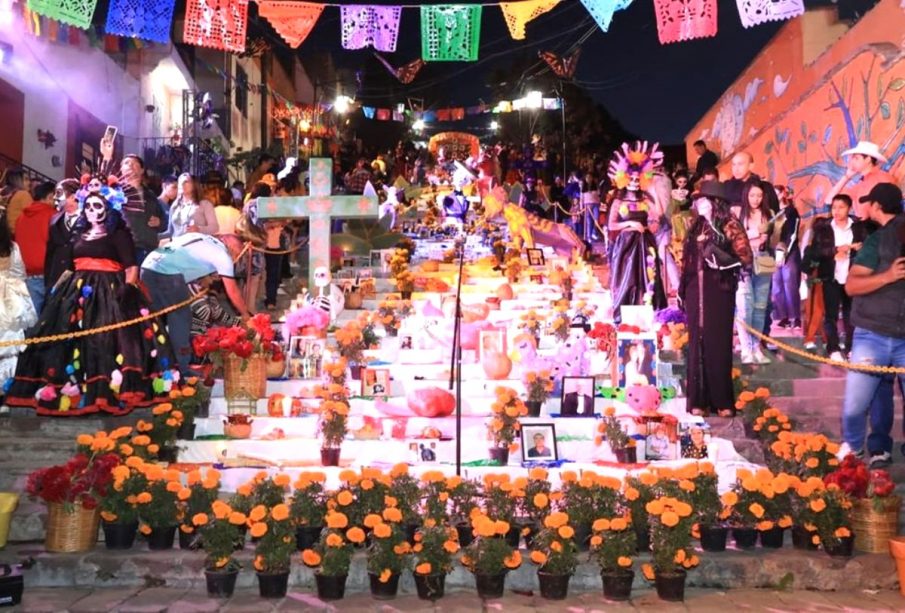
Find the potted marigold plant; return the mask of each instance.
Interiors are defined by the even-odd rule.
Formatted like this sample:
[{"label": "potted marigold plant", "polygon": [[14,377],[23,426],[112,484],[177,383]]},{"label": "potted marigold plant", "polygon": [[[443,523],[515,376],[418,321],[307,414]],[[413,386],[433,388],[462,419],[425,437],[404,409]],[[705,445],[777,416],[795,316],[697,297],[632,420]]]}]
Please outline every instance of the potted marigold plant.
[{"label": "potted marigold plant", "polygon": [[315,576],[318,598],[325,601],[342,599],[353,553],[353,543],[360,544],[365,541],[365,533],[359,526],[349,527],[348,517],[340,512],[330,510],[325,517],[326,526],[317,545],[302,552],[302,560],[305,565],[315,569]]},{"label": "potted marigold plant", "polygon": [[510,525],[510,530],[504,536],[509,544],[514,548],[518,548],[520,537],[520,531],[518,527],[513,525],[513,519],[519,504],[519,493],[508,474],[485,473],[483,481],[482,504],[484,514],[494,520],[502,520]]},{"label": "potted marigold plant", "polygon": [[380,303],[373,319],[384,328],[387,336],[394,337],[398,335],[398,331],[403,320],[414,312],[411,301],[407,300],[387,300]]},{"label": "potted marigold plant", "polygon": [[446,489],[449,494],[450,508],[450,524],[456,528],[460,545],[464,547],[470,544],[473,539],[473,530],[471,524],[471,518],[478,508],[478,497],[481,491],[479,483],[474,480],[464,479],[457,474],[446,479]]},{"label": "potted marigold plant", "polygon": [[138,528],[138,519],[137,496],[147,488],[147,480],[144,474],[144,461],[138,456],[126,458],[126,463],[117,466],[112,470],[113,482],[100,502],[100,513],[105,539],[105,548],[113,550],[126,550],[132,548]]},{"label": "potted marigold plant", "polygon": [[181,474],[174,469],[164,470],[159,464],[145,464],[144,473],[147,480],[147,488],[135,497],[138,505],[140,524],[139,531],[147,537],[149,550],[164,550],[172,548],[179,519],[178,494],[182,488],[180,481]]},{"label": "potted marigold plant", "polygon": [[478,595],[483,599],[499,598],[503,595],[506,573],[520,566],[522,560],[519,551],[515,549],[503,538],[510,530],[509,522],[501,520],[494,520],[483,514],[476,513],[472,519],[472,524],[475,535],[474,541],[464,549],[461,562],[475,577]]},{"label": "potted marigold plant", "polygon": [[270,508],[262,504],[255,506],[248,515],[249,529],[252,538],[257,539],[253,565],[257,573],[259,585],[259,593],[262,598],[281,598],[286,595],[291,557],[296,545],[293,538],[294,528],[290,515],[289,506],[282,502]]},{"label": "potted marigold plant", "polygon": [[412,549],[415,558],[414,563],[413,574],[419,599],[434,601],[444,596],[446,576],[453,570],[453,557],[459,550],[460,546],[458,542],[456,530],[438,523],[429,517],[415,535],[415,543]]},{"label": "potted marigold plant", "polygon": [[816,478],[810,478],[798,485],[797,493],[803,503],[799,510],[799,520],[807,528],[813,528],[816,533],[812,535],[812,544],[822,545],[827,554],[833,557],[851,557],[854,544],[854,536],[852,530],[852,500],[837,483],[824,484]]},{"label": "potted marigold plant", "polygon": [[526,388],[527,396],[526,404],[528,417],[538,417],[543,405],[550,396],[554,388],[554,383],[549,370],[541,370],[537,371],[526,371],[523,377],[523,382]]},{"label": "potted marigold plant", "polygon": [[419,496],[422,503],[421,510],[425,524],[429,521],[435,525],[448,523],[450,516],[449,510],[450,504],[450,494],[447,488],[447,479],[441,470],[428,470],[421,474]]},{"label": "potted marigold plant", "polygon": [[371,594],[375,599],[382,600],[395,598],[398,590],[399,577],[408,568],[412,546],[407,540],[400,524],[402,517],[400,509],[388,505],[380,515],[370,515],[365,518],[365,525],[371,528],[371,540],[367,551],[367,555]]},{"label": "potted marigold plant", "polygon": [[700,463],[697,476],[689,480],[691,486],[685,485],[684,489],[695,511],[695,518],[697,526],[697,536],[700,540],[702,550],[712,552],[720,552],[725,551],[728,532],[728,528],[725,523],[732,511],[731,507],[724,505],[718,492],[718,479],[712,465],[708,463]]},{"label": "potted marigold plant", "polygon": [[351,523],[355,525],[361,525],[365,516],[369,514],[375,514],[379,515],[386,506],[396,506],[396,502],[392,498],[388,500],[390,483],[389,476],[379,469],[364,466],[358,474],[351,470],[345,470],[340,473],[340,480],[344,483],[335,493],[335,501],[341,510],[348,515]]},{"label": "potted marigold plant", "polygon": [[418,479],[409,473],[408,465],[404,463],[398,463],[391,468],[389,476],[389,484],[387,494],[395,507],[401,511],[402,517],[401,521],[406,539],[410,544],[414,544],[414,536],[417,529],[422,524],[422,518],[420,513],[421,491]]},{"label": "potted marigold plant", "polygon": [[183,424],[177,434],[177,439],[188,440],[194,440],[195,421],[195,417],[206,417],[208,413],[208,408],[210,401],[211,388],[198,382],[198,378],[190,377],[182,388],[171,390],[169,397],[174,409],[181,411],[183,415]]},{"label": "potted marigold plant", "polygon": [[212,505],[211,514],[200,512],[191,518],[192,525],[200,532],[205,558],[204,566],[208,595],[212,597],[225,598],[232,596],[240,565],[232,556],[243,537],[239,527],[246,527],[247,515],[233,509],[225,502],[216,499]]},{"label": "potted marigold plant", "polygon": [[77,440],[79,451],[65,464],[42,468],[29,474],[26,489],[29,496],[42,499],[47,505],[49,514],[45,548],[53,552],[73,552],[90,550],[97,541],[100,501],[106,494],[113,478],[112,470],[121,460],[115,452],[117,441],[108,437],[106,432],[100,431],[93,435],[80,435]]},{"label": "potted marigold plant", "polygon": [[577,548],[574,541],[575,531],[569,524],[569,516],[566,512],[557,511],[548,515],[543,521],[543,529],[532,539],[532,550],[529,557],[532,562],[539,566],[538,577],[542,597],[551,600],[563,600],[567,597],[569,581],[577,566]]},{"label": "potted marigold plant", "polygon": [[753,393],[749,390],[740,391],[734,408],[742,413],[743,420],[745,427],[746,436],[749,438],[758,438],[753,428],[755,420],[762,415],[769,406],[770,396],[770,390],[765,387],[759,387]]},{"label": "potted marigold plant", "polygon": [[269,509],[284,502],[285,497],[290,485],[290,477],[283,473],[271,476],[265,471],[260,471],[250,480],[252,505],[263,505]]},{"label": "potted marigold plant", "polygon": [[327,493],[324,487],[326,476],[323,472],[301,472],[294,484],[294,491],[290,504],[290,514],[296,527],[295,533],[297,549],[301,551],[311,548],[318,541],[324,525],[324,520],[327,510]]},{"label": "potted marigold plant", "polygon": [[757,434],[765,447],[771,446],[778,438],[780,432],[792,430],[792,423],[788,416],[778,409],[773,407],[765,409],[762,415],[755,418],[752,428]]},{"label": "potted marigold plant", "polygon": [[518,444],[514,441],[519,434],[521,426],[518,418],[527,415],[527,406],[519,399],[515,390],[508,387],[498,386],[495,391],[496,399],[491,406],[493,416],[488,425],[488,434],[492,444],[490,451],[490,458],[502,465],[508,464],[509,454],[515,452],[518,448]]},{"label": "potted marigold plant", "polygon": [[599,432],[607,442],[612,452],[616,456],[616,462],[632,464],[637,463],[637,451],[635,440],[629,436],[623,427],[620,419],[616,417],[614,407],[610,406],[604,410],[604,414],[597,427]]},{"label": "potted marigold plant", "polygon": [[335,337],[337,344],[338,353],[344,358],[349,365],[351,377],[353,379],[360,379],[361,366],[364,359],[364,351],[368,348],[364,340],[361,323],[355,320],[348,322],[342,327],[335,331]]},{"label": "potted marigold plant", "polygon": [[195,549],[200,547],[200,535],[190,519],[199,513],[209,513],[213,502],[219,498],[220,472],[212,468],[207,470],[203,477],[200,470],[196,469],[191,471],[187,474],[187,486],[180,489],[177,493],[180,520],[179,531],[179,544],[181,549]]},{"label": "potted marigold plant", "polygon": [[632,526],[630,512],[622,516],[596,518],[592,525],[593,534],[590,541],[592,556],[600,567],[604,596],[610,600],[621,601],[629,599],[635,574],[631,567],[633,563],[632,556],[636,553],[637,538]]},{"label": "potted marigold plant", "polygon": [[580,479],[573,471],[563,471],[561,475],[562,483],[561,489],[562,501],[560,508],[567,509],[576,532],[576,542],[580,551],[588,551],[592,523],[599,515],[612,516],[623,512],[625,501],[621,491],[622,483],[616,478],[598,475],[592,471],[584,471]]},{"label": "potted marigold plant", "polygon": [[519,515],[525,523],[522,531],[527,547],[530,548],[533,537],[541,525],[543,520],[551,510],[551,488],[548,478],[548,470],[542,467],[534,467],[529,470],[527,479],[523,480],[522,495],[517,498]]},{"label": "potted marigold plant", "polygon": [[641,568],[646,579],[655,582],[658,595],[663,600],[680,602],[684,600],[684,594],[686,571],[700,563],[691,546],[691,531],[694,520],[693,509],[691,504],[673,497],[661,496],[646,504],[651,527],[652,564],[644,564]]},{"label": "potted marigold plant", "polygon": [[184,414],[171,403],[167,402],[156,405],[152,410],[151,428],[148,433],[152,443],[158,446],[157,457],[159,461],[173,463],[177,462],[178,449],[175,444],[178,432],[184,423]]},{"label": "potted marigold plant", "polygon": [[637,551],[646,552],[650,550],[650,535],[649,514],[647,510],[647,504],[657,497],[656,488],[659,479],[656,474],[648,470],[637,474],[637,476],[628,476],[625,481],[625,497],[631,513],[632,525],[637,537]]}]

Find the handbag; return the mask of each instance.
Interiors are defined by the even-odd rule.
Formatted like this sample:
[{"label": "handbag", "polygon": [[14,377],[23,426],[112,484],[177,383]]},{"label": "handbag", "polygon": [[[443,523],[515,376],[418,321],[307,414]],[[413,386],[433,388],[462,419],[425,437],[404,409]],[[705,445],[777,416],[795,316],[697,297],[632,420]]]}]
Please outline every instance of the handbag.
[{"label": "handbag", "polygon": [[741,260],[733,253],[727,251],[717,245],[715,241],[708,241],[703,250],[703,258],[708,267],[717,270],[725,270],[741,266]]},{"label": "handbag", "polygon": [[776,259],[770,255],[764,254],[762,255],[755,255],[753,265],[755,274],[760,275],[773,274],[777,267]]}]

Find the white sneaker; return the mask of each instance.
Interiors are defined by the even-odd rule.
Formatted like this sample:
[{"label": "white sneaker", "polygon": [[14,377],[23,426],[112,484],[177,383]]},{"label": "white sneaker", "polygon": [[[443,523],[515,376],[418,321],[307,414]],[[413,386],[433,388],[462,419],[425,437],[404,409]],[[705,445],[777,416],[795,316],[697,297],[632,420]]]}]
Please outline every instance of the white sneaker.
[{"label": "white sneaker", "polygon": [[754,357],[751,352],[745,351],[741,351],[741,364],[753,364],[757,363]]},{"label": "white sneaker", "polygon": [[754,349],[753,356],[754,361],[758,364],[769,364],[773,361],[769,357],[764,354],[759,344],[758,346]]},{"label": "white sneaker", "polygon": [[808,342],[804,343],[804,349],[807,350],[813,350],[817,349],[817,344],[814,342]]},{"label": "white sneaker", "polygon": [[845,361],[844,357],[840,351],[834,351],[829,355],[829,359],[832,361],[837,362],[843,362]]},{"label": "white sneaker", "polygon": [[863,459],[863,450],[855,452],[847,442],[843,442],[840,446],[838,451],[835,457],[841,462],[846,456],[850,454],[854,454],[858,459]]}]

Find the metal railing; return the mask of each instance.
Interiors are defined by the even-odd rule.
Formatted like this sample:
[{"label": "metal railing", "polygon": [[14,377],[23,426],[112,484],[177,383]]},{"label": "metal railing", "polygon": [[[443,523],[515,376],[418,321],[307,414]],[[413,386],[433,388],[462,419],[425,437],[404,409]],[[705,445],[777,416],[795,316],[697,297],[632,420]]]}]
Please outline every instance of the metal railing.
[{"label": "metal railing", "polygon": [[27,165],[4,154],[0,153],[0,174],[5,174],[7,170],[16,169],[21,169],[28,180],[31,181],[52,182],[56,183],[56,180]]}]

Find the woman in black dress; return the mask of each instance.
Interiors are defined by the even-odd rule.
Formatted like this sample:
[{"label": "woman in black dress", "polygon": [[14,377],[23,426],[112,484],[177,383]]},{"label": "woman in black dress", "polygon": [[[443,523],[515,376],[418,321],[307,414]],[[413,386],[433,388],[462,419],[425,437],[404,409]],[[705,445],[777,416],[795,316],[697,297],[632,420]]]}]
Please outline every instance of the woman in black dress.
[{"label": "woman in black dress", "polygon": [[683,250],[683,268],[679,294],[687,314],[689,333],[689,349],[686,386],[687,410],[693,414],[707,415],[713,410],[722,416],[733,416],[735,400],[731,375],[733,326],[735,309],[735,299],[739,270],[752,264],[752,253],[745,231],[729,211],[722,184],[709,180],[693,195],[694,205],[697,215],[688,233]]},{"label": "woman in black dress", "polygon": [[[175,364],[163,324],[156,320],[148,320],[138,324],[91,335],[32,345],[20,356],[16,373],[8,393],[8,405],[33,407],[40,415],[73,416],[102,411],[117,415],[126,413],[134,407],[150,404],[158,397],[164,398],[178,378],[178,374],[169,369]],[[132,319],[147,312],[147,306],[137,286],[138,274],[133,239],[121,215],[107,200],[118,201],[118,191],[102,185],[96,178],[79,192],[82,209],[73,229],[71,274],[68,270],[51,291],[37,324],[28,333],[28,338],[70,334],[77,331],[94,329]]]}]

